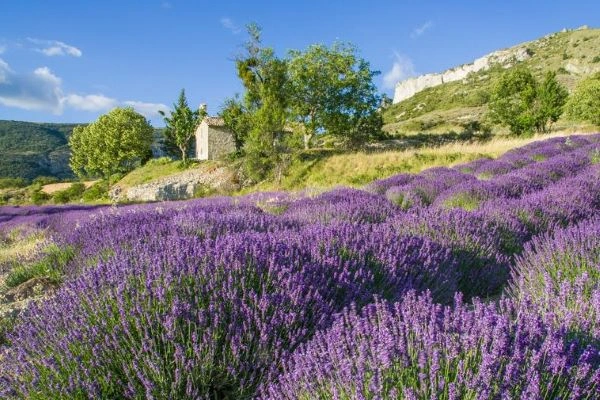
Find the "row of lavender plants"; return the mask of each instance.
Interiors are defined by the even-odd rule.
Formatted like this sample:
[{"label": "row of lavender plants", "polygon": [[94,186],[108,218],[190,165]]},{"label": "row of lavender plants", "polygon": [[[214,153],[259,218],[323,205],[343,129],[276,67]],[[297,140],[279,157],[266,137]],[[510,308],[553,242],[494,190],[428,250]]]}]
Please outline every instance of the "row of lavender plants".
[{"label": "row of lavender plants", "polygon": [[600,388],[600,134],[544,140],[510,152],[495,160],[481,160],[451,168],[434,168],[415,175],[403,174],[375,182],[363,190],[337,189],[315,197],[277,193],[113,208],[9,209],[0,212],[0,230],[26,223],[47,229],[59,246],[76,250],[78,256],[66,266],[64,286],[52,297],[29,307],[9,337],[10,344],[0,350],[0,397],[12,398],[385,399],[594,399]]}]

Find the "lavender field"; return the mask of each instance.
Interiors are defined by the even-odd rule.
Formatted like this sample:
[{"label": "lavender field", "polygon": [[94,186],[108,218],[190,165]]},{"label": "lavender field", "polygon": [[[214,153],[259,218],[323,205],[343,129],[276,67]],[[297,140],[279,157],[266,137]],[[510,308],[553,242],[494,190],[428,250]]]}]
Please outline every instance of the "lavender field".
[{"label": "lavender field", "polygon": [[600,391],[600,134],[543,140],[509,152],[496,160],[484,159],[450,168],[433,168],[417,174],[403,174],[377,181],[360,190],[341,188],[314,197],[281,193],[263,193],[237,198],[212,198],[181,202],[98,208],[77,207],[0,208],[0,238],[17,228],[25,233],[43,229],[52,243],[75,254],[61,270],[62,282],[55,295],[31,304],[20,316],[0,351],[0,398],[42,399],[598,399]]}]

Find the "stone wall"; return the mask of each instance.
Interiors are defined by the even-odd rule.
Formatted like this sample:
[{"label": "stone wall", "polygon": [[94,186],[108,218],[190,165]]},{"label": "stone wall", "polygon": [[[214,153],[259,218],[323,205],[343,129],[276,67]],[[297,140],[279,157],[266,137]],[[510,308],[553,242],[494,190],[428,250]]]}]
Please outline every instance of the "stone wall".
[{"label": "stone wall", "polygon": [[211,126],[208,129],[208,159],[214,160],[215,159],[220,159],[229,154],[230,154],[236,151],[235,142],[231,133],[227,128]]},{"label": "stone wall", "polygon": [[234,172],[225,166],[210,168],[212,169],[200,168],[192,169],[162,178],[155,181],[123,189],[116,185],[109,194],[113,201],[156,201],[179,200],[192,198],[198,190],[205,189],[226,193],[238,189]]},{"label": "stone wall", "polygon": [[446,83],[465,79],[471,73],[487,69],[493,64],[498,63],[506,68],[517,62],[523,61],[531,56],[525,47],[519,47],[515,49],[497,51],[477,59],[472,63],[463,65],[446,71],[442,73],[427,74],[405,80],[397,83],[395,90],[393,102],[394,104],[407,99],[413,96],[417,93],[427,88],[434,87]]}]

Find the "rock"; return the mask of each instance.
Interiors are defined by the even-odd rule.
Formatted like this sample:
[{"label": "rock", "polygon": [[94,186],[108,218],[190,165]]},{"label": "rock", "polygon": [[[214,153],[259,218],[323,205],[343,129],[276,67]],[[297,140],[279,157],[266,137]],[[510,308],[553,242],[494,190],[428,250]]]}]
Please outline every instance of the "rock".
[{"label": "rock", "polygon": [[209,170],[202,168],[196,168],[162,178],[150,183],[139,185],[124,189],[117,186],[112,189],[109,194],[113,201],[119,201],[123,200],[134,201],[157,201],[180,200],[192,198],[198,191],[207,189],[222,192],[229,192],[238,188],[234,174],[228,167],[222,166]]},{"label": "rock", "polygon": [[493,52],[476,60],[472,63],[463,65],[437,74],[427,74],[405,80],[400,82],[396,85],[393,102],[394,104],[411,97],[417,93],[427,88],[434,87],[446,83],[465,79],[471,73],[487,69],[493,64],[498,63],[505,68],[511,66],[514,61],[519,62],[531,57],[526,47],[520,47],[515,50],[501,50]]}]

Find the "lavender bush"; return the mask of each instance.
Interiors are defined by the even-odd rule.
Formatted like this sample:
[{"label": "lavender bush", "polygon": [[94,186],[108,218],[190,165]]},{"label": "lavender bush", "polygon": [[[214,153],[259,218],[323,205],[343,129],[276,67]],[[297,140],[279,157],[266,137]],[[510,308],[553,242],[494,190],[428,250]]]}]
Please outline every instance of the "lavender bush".
[{"label": "lavender bush", "polygon": [[120,207],[48,207],[0,208],[0,239],[17,226],[41,230],[58,251],[69,250],[61,288],[53,297],[28,307],[8,337],[10,344],[0,348],[0,398],[87,398],[314,399],[396,399],[595,398],[600,385],[600,304],[598,239],[600,232],[600,165],[597,161],[600,135],[550,139],[516,149],[495,160],[480,160],[450,168],[434,168],[414,175],[402,174],[372,183],[364,190],[339,188],[319,195],[272,193]]},{"label": "lavender bush", "polygon": [[359,311],[354,308],[347,309],[328,331],[318,333],[308,344],[302,346],[294,353],[276,382],[265,386],[263,399],[442,399],[596,399],[600,376],[600,354],[597,345],[569,338],[569,326],[562,324],[556,325],[540,316],[531,304],[526,302],[518,305],[509,300],[502,300],[498,307],[477,301],[471,305],[463,303],[459,295],[453,308],[436,305],[428,295],[418,297],[411,292],[399,303],[391,304],[379,302]]}]

